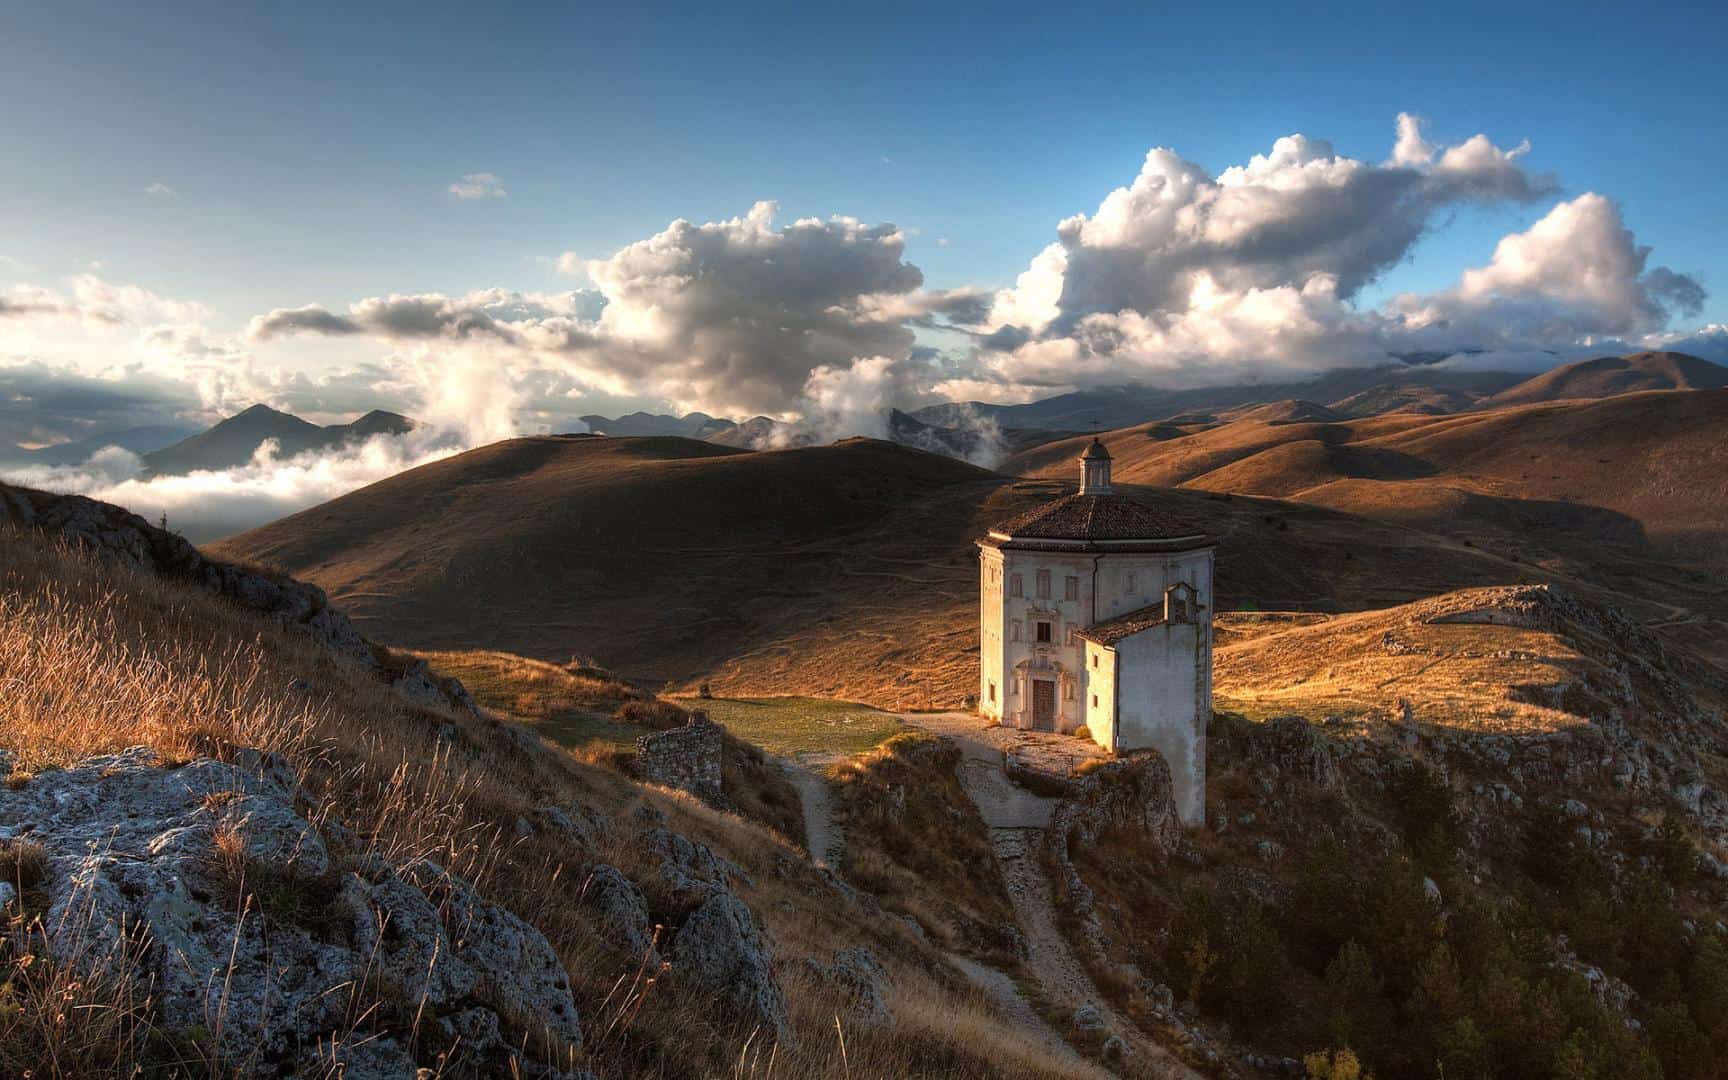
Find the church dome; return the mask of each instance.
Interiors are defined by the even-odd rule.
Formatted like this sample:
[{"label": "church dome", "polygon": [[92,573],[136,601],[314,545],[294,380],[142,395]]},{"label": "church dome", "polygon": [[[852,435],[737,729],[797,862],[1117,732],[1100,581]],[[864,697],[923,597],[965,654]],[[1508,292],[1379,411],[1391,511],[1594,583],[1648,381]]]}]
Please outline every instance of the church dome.
[{"label": "church dome", "polygon": [[1082,461],[1111,460],[1111,455],[1099,438],[1094,437],[1093,441],[1082,456]]}]

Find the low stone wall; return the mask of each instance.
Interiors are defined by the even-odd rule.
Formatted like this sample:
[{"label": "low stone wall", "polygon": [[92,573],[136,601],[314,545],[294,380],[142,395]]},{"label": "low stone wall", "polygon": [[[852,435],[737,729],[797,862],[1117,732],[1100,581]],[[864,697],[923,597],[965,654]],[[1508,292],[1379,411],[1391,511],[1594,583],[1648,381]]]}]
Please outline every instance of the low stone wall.
[{"label": "low stone wall", "polygon": [[689,792],[709,803],[718,805],[724,802],[722,783],[722,728],[698,712],[685,726],[641,736],[636,743],[635,771],[643,781]]}]

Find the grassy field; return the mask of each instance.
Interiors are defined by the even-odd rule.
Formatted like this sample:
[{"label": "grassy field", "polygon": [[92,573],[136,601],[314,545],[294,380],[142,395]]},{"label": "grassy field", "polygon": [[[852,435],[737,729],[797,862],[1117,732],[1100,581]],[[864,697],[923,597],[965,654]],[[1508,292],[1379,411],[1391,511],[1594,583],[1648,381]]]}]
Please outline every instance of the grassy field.
[{"label": "grassy field", "polygon": [[[630,750],[644,728],[613,716],[622,703],[650,696],[600,669],[559,666],[506,653],[478,651],[419,652],[439,674],[461,679],[481,705],[505,714],[566,747],[579,748],[602,744]],[[736,738],[778,755],[828,753],[849,756],[871,750],[888,737],[907,729],[894,715],[861,704],[810,697],[702,698],[692,696],[669,699],[684,707],[703,710]]]},{"label": "grassy field", "polygon": [[710,718],[724,725],[731,734],[775,754],[836,753],[849,756],[871,750],[888,737],[907,729],[895,715],[860,704],[805,697],[723,698],[705,699],[685,697],[676,699],[683,707],[706,710]]},{"label": "grassy field", "polygon": [[501,652],[476,650],[419,653],[439,674],[460,679],[482,706],[501,712],[563,746],[575,748],[600,744],[631,750],[644,729],[613,718],[619,704],[647,695],[601,671],[583,672]]}]

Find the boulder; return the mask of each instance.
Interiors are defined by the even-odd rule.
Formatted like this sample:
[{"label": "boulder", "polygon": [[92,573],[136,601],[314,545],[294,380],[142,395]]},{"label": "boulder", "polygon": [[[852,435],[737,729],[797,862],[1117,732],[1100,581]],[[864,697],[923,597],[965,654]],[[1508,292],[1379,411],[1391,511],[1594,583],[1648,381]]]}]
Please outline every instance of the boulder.
[{"label": "boulder", "polygon": [[[395,868],[376,856],[346,861],[301,811],[291,770],[274,755],[241,754],[243,765],[202,758],[174,768],[160,768],[150,750],[135,748],[0,788],[0,820],[45,851],[46,945],[54,959],[89,974],[124,964],[151,985],[160,1028],[171,1037],[202,1040],[227,1074],[252,1075],[414,1076],[404,1032],[369,1028],[397,1017],[480,1009],[503,1034],[490,1043],[466,1039],[456,1048],[459,1061],[482,1072],[537,1067],[518,1059],[525,1044],[559,1057],[580,1044],[581,1030],[567,977],[546,939],[511,913],[481,900],[466,882],[425,861]],[[420,1032],[419,1050],[434,1053],[437,1039]]]},{"label": "boulder", "polygon": [[672,940],[670,951],[673,970],[678,977],[715,994],[745,1020],[758,1024],[783,1044],[793,1043],[784,997],[774,977],[769,946],[749,907],[728,889],[717,889],[686,918]]},{"label": "boulder", "polygon": [[871,950],[864,945],[835,951],[832,962],[825,964],[812,958],[807,962],[817,978],[839,993],[851,1005],[856,1020],[867,1026],[878,1026],[891,1022],[892,1016],[886,996],[892,984],[888,973]]},{"label": "boulder", "polygon": [[655,929],[645,896],[640,888],[615,867],[600,863],[591,870],[582,891],[582,899],[595,911],[602,941],[613,951],[640,963],[650,970],[658,969],[661,961],[656,945]]}]

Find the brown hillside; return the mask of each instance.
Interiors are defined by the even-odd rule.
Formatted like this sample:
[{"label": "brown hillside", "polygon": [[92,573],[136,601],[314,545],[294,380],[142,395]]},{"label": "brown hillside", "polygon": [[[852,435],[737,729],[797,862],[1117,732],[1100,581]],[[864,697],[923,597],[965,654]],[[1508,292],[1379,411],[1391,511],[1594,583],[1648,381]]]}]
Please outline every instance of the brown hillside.
[{"label": "brown hillside", "polygon": [[[716,692],[753,695],[797,693],[862,701],[890,708],[958,705],[976,684],[976,539],[989,524],[1070,489],[1066,468],[1061,481],[1015,481],[942,457],[883,442],[850,440],[831,446],[751,454],[688,440],[549,437],[513,440],[424,466],[216,546],[221,553],[280,566],[323,586],[370,634],[419,649],[495,649],[559,662],[581,653],[647,682],[711,680]],[[1458,543],[1316,507],[1185,491],[1141,489],[1138,496],[1220,538],[1220,594],[1225,605],[1347,611],[1386,606],[1457,587],[1517,580],[1524,568]]]},{"label": "brown hillside", "polygon": [[1232,420],[1256,420],[1270,422],[1327,422],[1345,418],[1343,414],[1337,413],[1323,405],[1300,399],[1289,399],[1222,412],[1219,416]]},{"label": "brown hillside", "polygon": [[[1452,537],[1518,560],[1667,606],[1662,621],[1685,628],[1706,649],[1728,657],[1728,595],[1712,582],[1728,562],[1728,439],[1728,389],[1681,393],[1645,392],[1602,399],[1519,406],[1448,416],[1397,414],[1327,424],[1271,424],[1249,420],[1172,430],[1151,424],[1104,434],[1120,480],[1283,498]],[[1002,469],[1032,476],[1063,476],[1082,443],[1072,439],[1015,455]]]},{"label": "brown hillside", "polygon": [[[1580,602],[1566,591],[1548,586],[1467,589],[1380,611],[1290,621],[1250,615],[1225,615],[1216,655],[1217,707],[1256,718],[1295,714],[1317,722],[1329,716],[1429,724],[1476,731],[1538,733],[1586,724],[1617,711],[1630,717],[1634,688],[1667,701],[1682,715],[1720,703],[1721,682],[1683,655],[1670,656],[1645,632],[1610,609]],[[1673,680],[1652,679],[1641,665],[1659,658],[1685,680],[1683,692]]]},{"label": "brown hillside", "polygon": [[[1461,500],[1411,488],[1441,486],[1495,501],[1554,502],[1578,508],[1561,514],[1561,525],[1574,528],[1588,519],[1609,530],[1589,539],[1627,542],[1634,526],[1663,552],[1728,559],[1728,539],[1722,508],[1728,498],[1728,446],[1721,434],[1728,422],[1728,389],[1682,394],[1641,393],[1594,401],[1553,403],[1439,417],[1402,414],[1329,424],[1272,424],[1246,420],[1191,429],[1177,437],[1160,436],[1153,424],[1105,434],[1120,480],[1319,501],[1335,508],[1427,526],[1446,522],[1409,513],[1411,500],[1457,510]],[[1029,476],[1062,476],[1083,441],[1068,440],[1016,455],[1002,469]],[[1537,506],[1537,520],[1554,523],[1554,515]],[[1378,483],[1399,485],[1374,495]]]},{"label": "brown hillside", "polygon": [[1595,399],[1631,392],[1654,390],[1696,390],[1728,387],[1728,368],[1682,353],[1655,351],[1621,356],[1601,357],[1558,367],[1485,399],[1479,406],[1487,408],[1573,399]]}]

